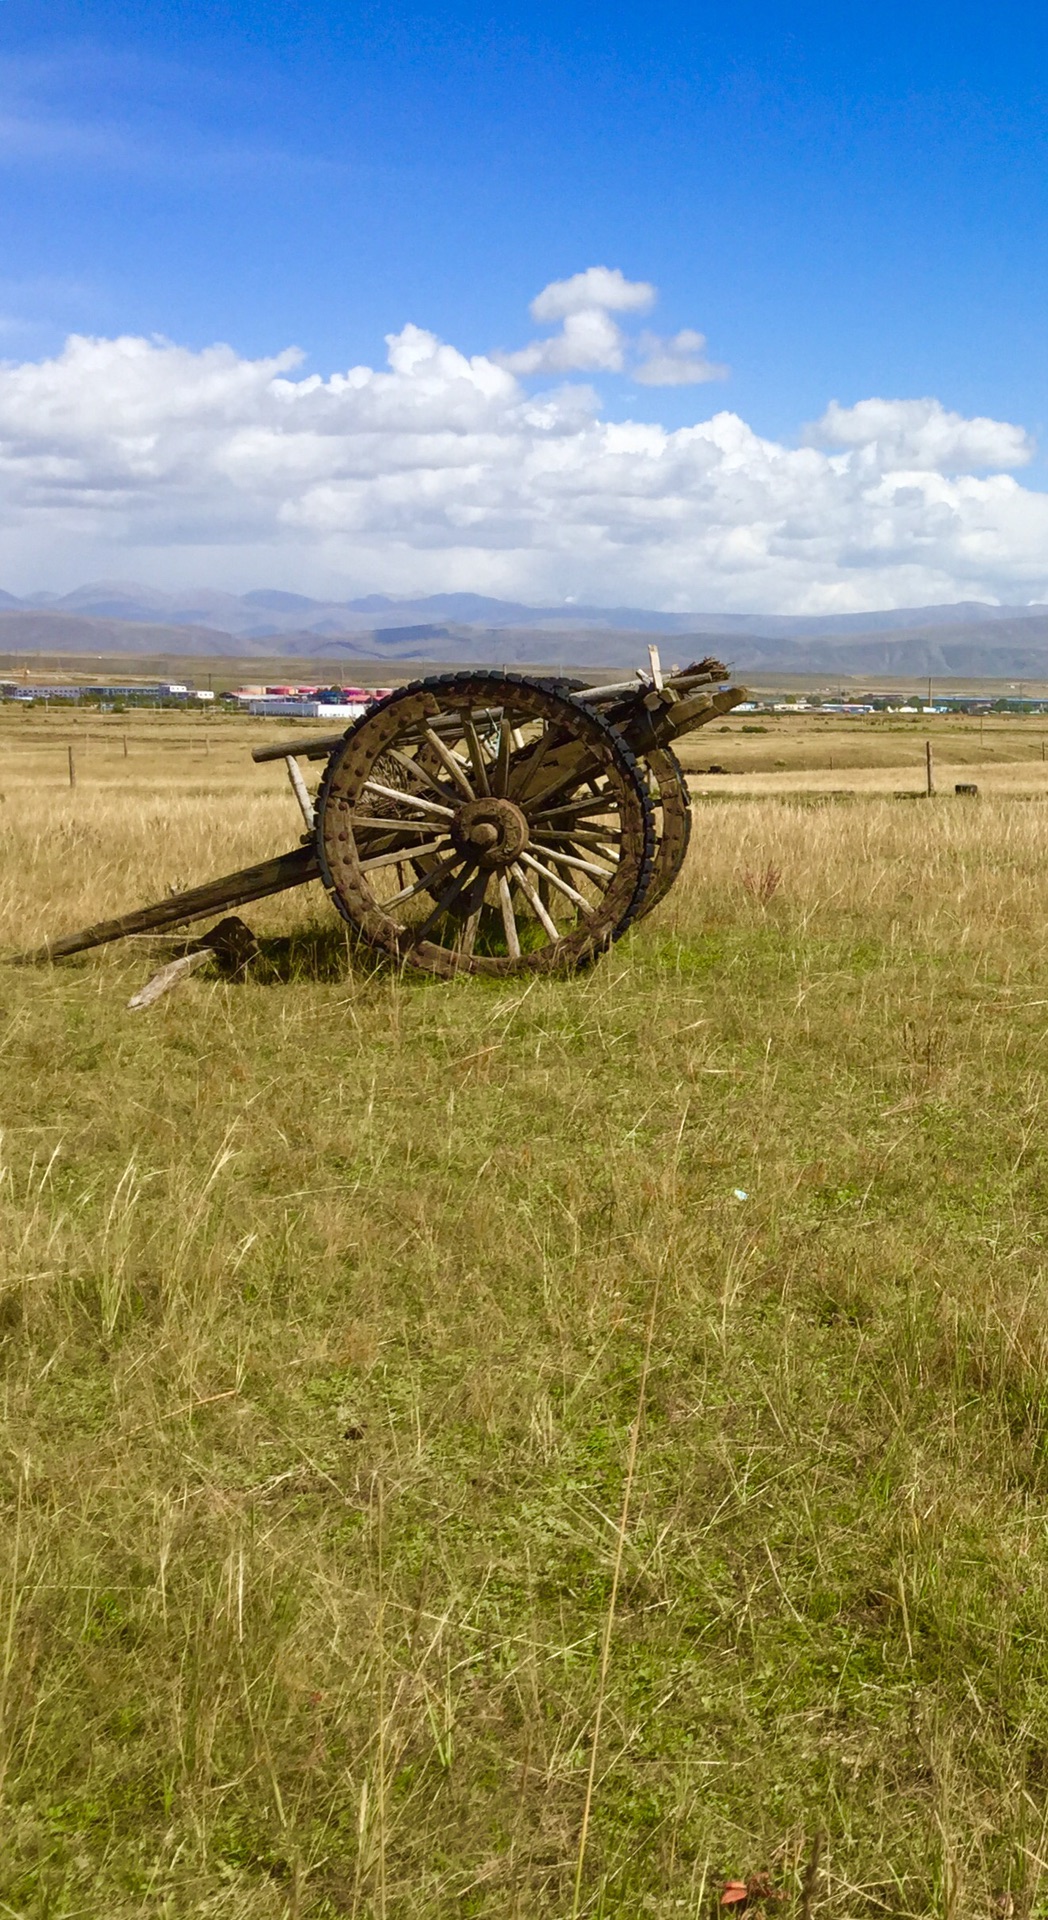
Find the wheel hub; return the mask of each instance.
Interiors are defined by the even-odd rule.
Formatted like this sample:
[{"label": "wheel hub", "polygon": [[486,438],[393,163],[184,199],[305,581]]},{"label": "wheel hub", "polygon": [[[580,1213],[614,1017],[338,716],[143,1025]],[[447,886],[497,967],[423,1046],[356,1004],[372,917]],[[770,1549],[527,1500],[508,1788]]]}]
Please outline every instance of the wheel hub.
[{"label": "wheel hub", "polygon": [[510,865],[526,847],[530,836],[527,818],[520,808],[507,799],[485,796],[467,802],[460,807],[451,826],[451,835],[458,851],[476,862],[481,868],[496,869]]}]

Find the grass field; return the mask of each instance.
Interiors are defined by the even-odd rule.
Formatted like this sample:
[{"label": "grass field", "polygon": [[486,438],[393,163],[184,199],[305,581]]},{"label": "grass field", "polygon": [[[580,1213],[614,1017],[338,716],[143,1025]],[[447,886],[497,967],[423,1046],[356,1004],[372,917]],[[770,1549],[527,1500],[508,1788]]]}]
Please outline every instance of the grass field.
[{"label": "grass field", "polygon": [[[236,986],[199,974],[146,1014],[124,1011],[156,955],[140,942],[52,969],[3,971],[0,1304],[4,1346],[3,1538],[0,1542],[0,1914],[417,1920],[712,1915],[724,1879],[770,1875],[767,1915],[797,1913],[815,1834],[826,1836],[808,1912],[1008,1920],[1048,1913],[1048,1170],[1045,1129],[1048,777],[1036,722],[936,732],[938,763],[980,783],[980,798],[900,803],[890,793],[920,784],[924,734],[790,722],[766,735],[707,732],[690,751],[726,804],[698,800],[689,868],[673,897],[584,979],[440,984],[351,966],[336,917],[315,888],[246,910],[264,942],[258,977]],[[264,727],[173,717],[59,717],[0,717],[0,937],[8,950],[289,847],[300,829],[281,768],[249,762]]]}]

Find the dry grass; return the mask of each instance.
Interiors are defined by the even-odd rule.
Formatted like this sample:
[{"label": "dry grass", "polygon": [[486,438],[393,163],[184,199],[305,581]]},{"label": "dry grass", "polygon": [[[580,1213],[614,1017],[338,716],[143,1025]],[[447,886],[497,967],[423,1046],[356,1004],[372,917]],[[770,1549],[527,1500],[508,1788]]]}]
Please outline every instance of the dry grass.
[{"label": "dry grass", "polygon": [[[693,736],[683,746],[681,756],[696,792],[765,794],[850,792],[867,795],[925,790],[925,739],[932,741],[937,790],[951,793],[955,781],[976,782],[986,792],[1048,796],[1048,725],[1042,716],[930,719],[885,715],[849,720],[765,715],[736,718]],[[705,771],[714,764],[725,771],[712,777]]]},{"label": "dry grass", "polygon": [[[808,804],[758,798],[698,806],[690,868],[673,898],[583,980],[445,984],[351,971],[334,916],[309,890],[249,912],[267,943],[262,976],[240,987],[198,976],[145,1016],[122,1010],[152,962],[140,946],[3,979],[0,1299],[5,1364],[0,1597],[1,1902],[15,1915],[557,1917],[570,1912],[599,1695],[602,1715],[580,1914],[709,1914],[719,1880],[767,1871],[798,1908],[814,1833],[824,1830],[817,1915],[1042,1913],[1048,1841],[1048,1440],[1043,928],[1045,810],[1016,800]],[[51,741],[19,733],[5,758],[0,936],[12,946],[292,844],[298,829],[280,769],[253,769],[235,729],[202,769],[100,748],[70,795]],[[624,1530],[624,1485],[649,1325],[651,1360]]]}]

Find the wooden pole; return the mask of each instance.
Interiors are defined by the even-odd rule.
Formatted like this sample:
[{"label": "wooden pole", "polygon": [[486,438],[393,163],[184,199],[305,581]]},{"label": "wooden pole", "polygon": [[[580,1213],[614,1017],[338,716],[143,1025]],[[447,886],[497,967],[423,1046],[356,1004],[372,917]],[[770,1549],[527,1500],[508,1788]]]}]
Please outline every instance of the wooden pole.
[{"label": "wooden pole", "polygon": [[206,884],[108,922],[102,922],[46,944],[37,950],[9,957],[11,964],[29,964],[54,960],[135,934],[156,932],[301,885],[318,877],[320,871],[314,846],[304,844],[279,857]]},{"label": "wooden pole", "polygon": [[149,1007],[160,997],[212,957],[209,949],[203,948],[178,957],[159,970],[144,987],[137,991],[127,1003],[128,1010],[139,1010]]},{"label": "wooden pole", "polygon": [[933,750],[931,741],[926,739],[925,746],[926,768],[926,797],[932,797],[934,792]]},{"label": "wooden pole", "polygon": [[123,747],[123,757],[128,759],[128,739],[125,732],[122,737]]},{"label": "wooden pole", "polygon": [[297,760],[292,754],[287,754],[285,758],[289,780],[299,805],[307,828],[312,829],[314,822],[314,810],[313,803]]},{"label": "wooden pole", "polygon": [[71,789],[76,787],[76,773],[74,751],[72,744],[69,744],[67,749],[68,759],[68,782]]}]

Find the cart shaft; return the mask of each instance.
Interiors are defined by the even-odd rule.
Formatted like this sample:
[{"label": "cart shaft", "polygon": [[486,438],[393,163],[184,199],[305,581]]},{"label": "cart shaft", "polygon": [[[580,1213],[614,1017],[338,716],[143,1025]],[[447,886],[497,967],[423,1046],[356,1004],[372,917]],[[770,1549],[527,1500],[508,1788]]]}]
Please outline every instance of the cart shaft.
[{"label": "cart shaft", "polygon": [[58,959],[132,935],[160,931],[301,885],[319,876],[319,866],[312,842],[279,856],[123,916],[99,923],[14,957],[12,964],[29,964]]}]

